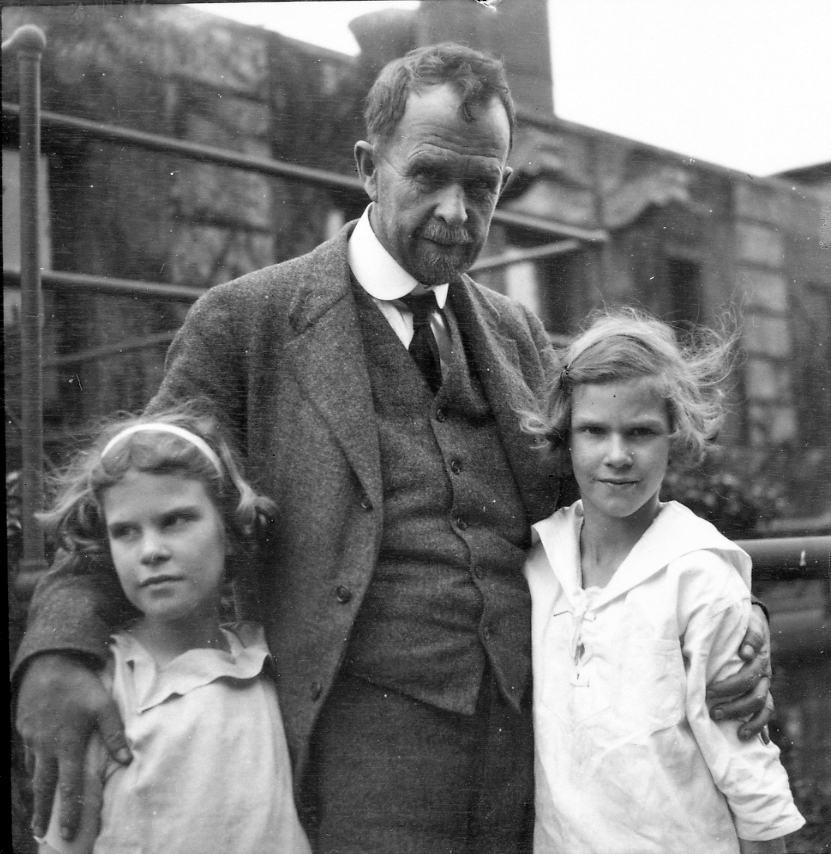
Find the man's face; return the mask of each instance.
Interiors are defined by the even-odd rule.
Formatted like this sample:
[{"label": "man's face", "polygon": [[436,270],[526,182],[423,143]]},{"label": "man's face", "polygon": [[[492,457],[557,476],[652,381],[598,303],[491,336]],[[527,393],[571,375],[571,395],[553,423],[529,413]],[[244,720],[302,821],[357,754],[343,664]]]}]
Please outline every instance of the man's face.
[{"label": "man's face", "polygon": [[403,116],[391,138],[373,146],[363,141],[356,145],[356,157],[365,188],[373,202],[370,221],[377,238],[401,266],[422,283],[434,287],[469,269],[483,246],[499,194],[511,171],[506,166],[510,140],[510,124],[504,107],[496,96],[487,105],[469,107],[473,120],[468,122],[460,110],[461,100],[451,84],[441,84],[410,96]]}]

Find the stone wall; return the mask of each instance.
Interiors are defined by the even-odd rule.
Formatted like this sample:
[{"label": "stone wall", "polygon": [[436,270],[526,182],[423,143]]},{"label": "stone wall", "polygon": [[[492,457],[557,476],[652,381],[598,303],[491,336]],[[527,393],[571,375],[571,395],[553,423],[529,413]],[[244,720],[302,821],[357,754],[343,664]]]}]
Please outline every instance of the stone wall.
[{"label": "stone wall", "polygon": [[[42,109],[249,155],[346,172],[352,171],[352,143],[360,134],[360,101],[364,93],[352,59],[178,5],[91,5],[4,8],[4,34],[27,22],[41,26],[48,40],[42,66]],[[312,249],[355,209],[355,198],[283,179],[108,141],[43,124],[42,147],[50,166],[49,205],[54,269],[204,288]],[[142,408],[161,380],[166,343],[54,370],[59,393],[46,402],[47,435],[58,440],[68,429],[115,410]],[[183,319],[187,304],[60,292],[54,295],[55,355],[62,356],[177,329]],[[4,100],[17,101],[17,64],[3,57]],[[11,123],[4,123],[4,148],[17,145]]]}]

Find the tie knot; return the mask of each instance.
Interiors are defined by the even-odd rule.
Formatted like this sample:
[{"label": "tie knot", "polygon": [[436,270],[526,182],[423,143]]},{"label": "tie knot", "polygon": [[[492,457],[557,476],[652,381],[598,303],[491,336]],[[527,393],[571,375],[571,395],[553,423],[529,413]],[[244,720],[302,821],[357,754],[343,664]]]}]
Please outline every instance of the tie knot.
[{"label": "tie knot", "polygon": [[426,293],[416,295],[411,293],[401,298],[401,300],[413,314],[416,323],[420,323],[429,318],[430,314],[438,308],[438,305],[433,290]]}]

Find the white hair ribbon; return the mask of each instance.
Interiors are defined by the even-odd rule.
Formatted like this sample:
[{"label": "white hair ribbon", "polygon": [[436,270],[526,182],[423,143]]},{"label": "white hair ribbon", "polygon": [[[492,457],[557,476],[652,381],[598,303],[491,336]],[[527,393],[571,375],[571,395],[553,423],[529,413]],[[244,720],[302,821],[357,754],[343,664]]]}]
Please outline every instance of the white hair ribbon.
[{"label": "white hair ribbon", "polygon": [[212,464],[219,475],[223,476],[223,466],[218,456],[202,438],[178,426],[162,422],[150,422],[142,424],[133,425],[124,429],[113,437],[105,446],[101,453],[102,460],[119,443],[127,437],[136,433],[145,431],[167,433],[178,437],[188,442],[198,449]]}]

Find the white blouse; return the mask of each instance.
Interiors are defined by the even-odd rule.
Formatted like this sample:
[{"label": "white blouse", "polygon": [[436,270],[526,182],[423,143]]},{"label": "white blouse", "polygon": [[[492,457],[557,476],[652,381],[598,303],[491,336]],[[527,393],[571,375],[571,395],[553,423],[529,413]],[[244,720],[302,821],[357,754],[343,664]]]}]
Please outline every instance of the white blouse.
[{"label": "white blouse", "polygon": [[583,506],[578,502],[533,526],[541,541],[531,550],[525,568],[531,591],[536,767],[536,821],[534,847],[536,854],[595,852],[606,854],[738,854],[738,839],[765,840],[796,831],[804,822],[794,806],[778,749],[757,739],[740,742],[737,721],[712,722],[705,699],[706,684],[739,670],[738,650],[750,615],[750,559],[744,552],[680,504],[670,502],[665,507],[604,588],[581,589],[579,538]]}]

